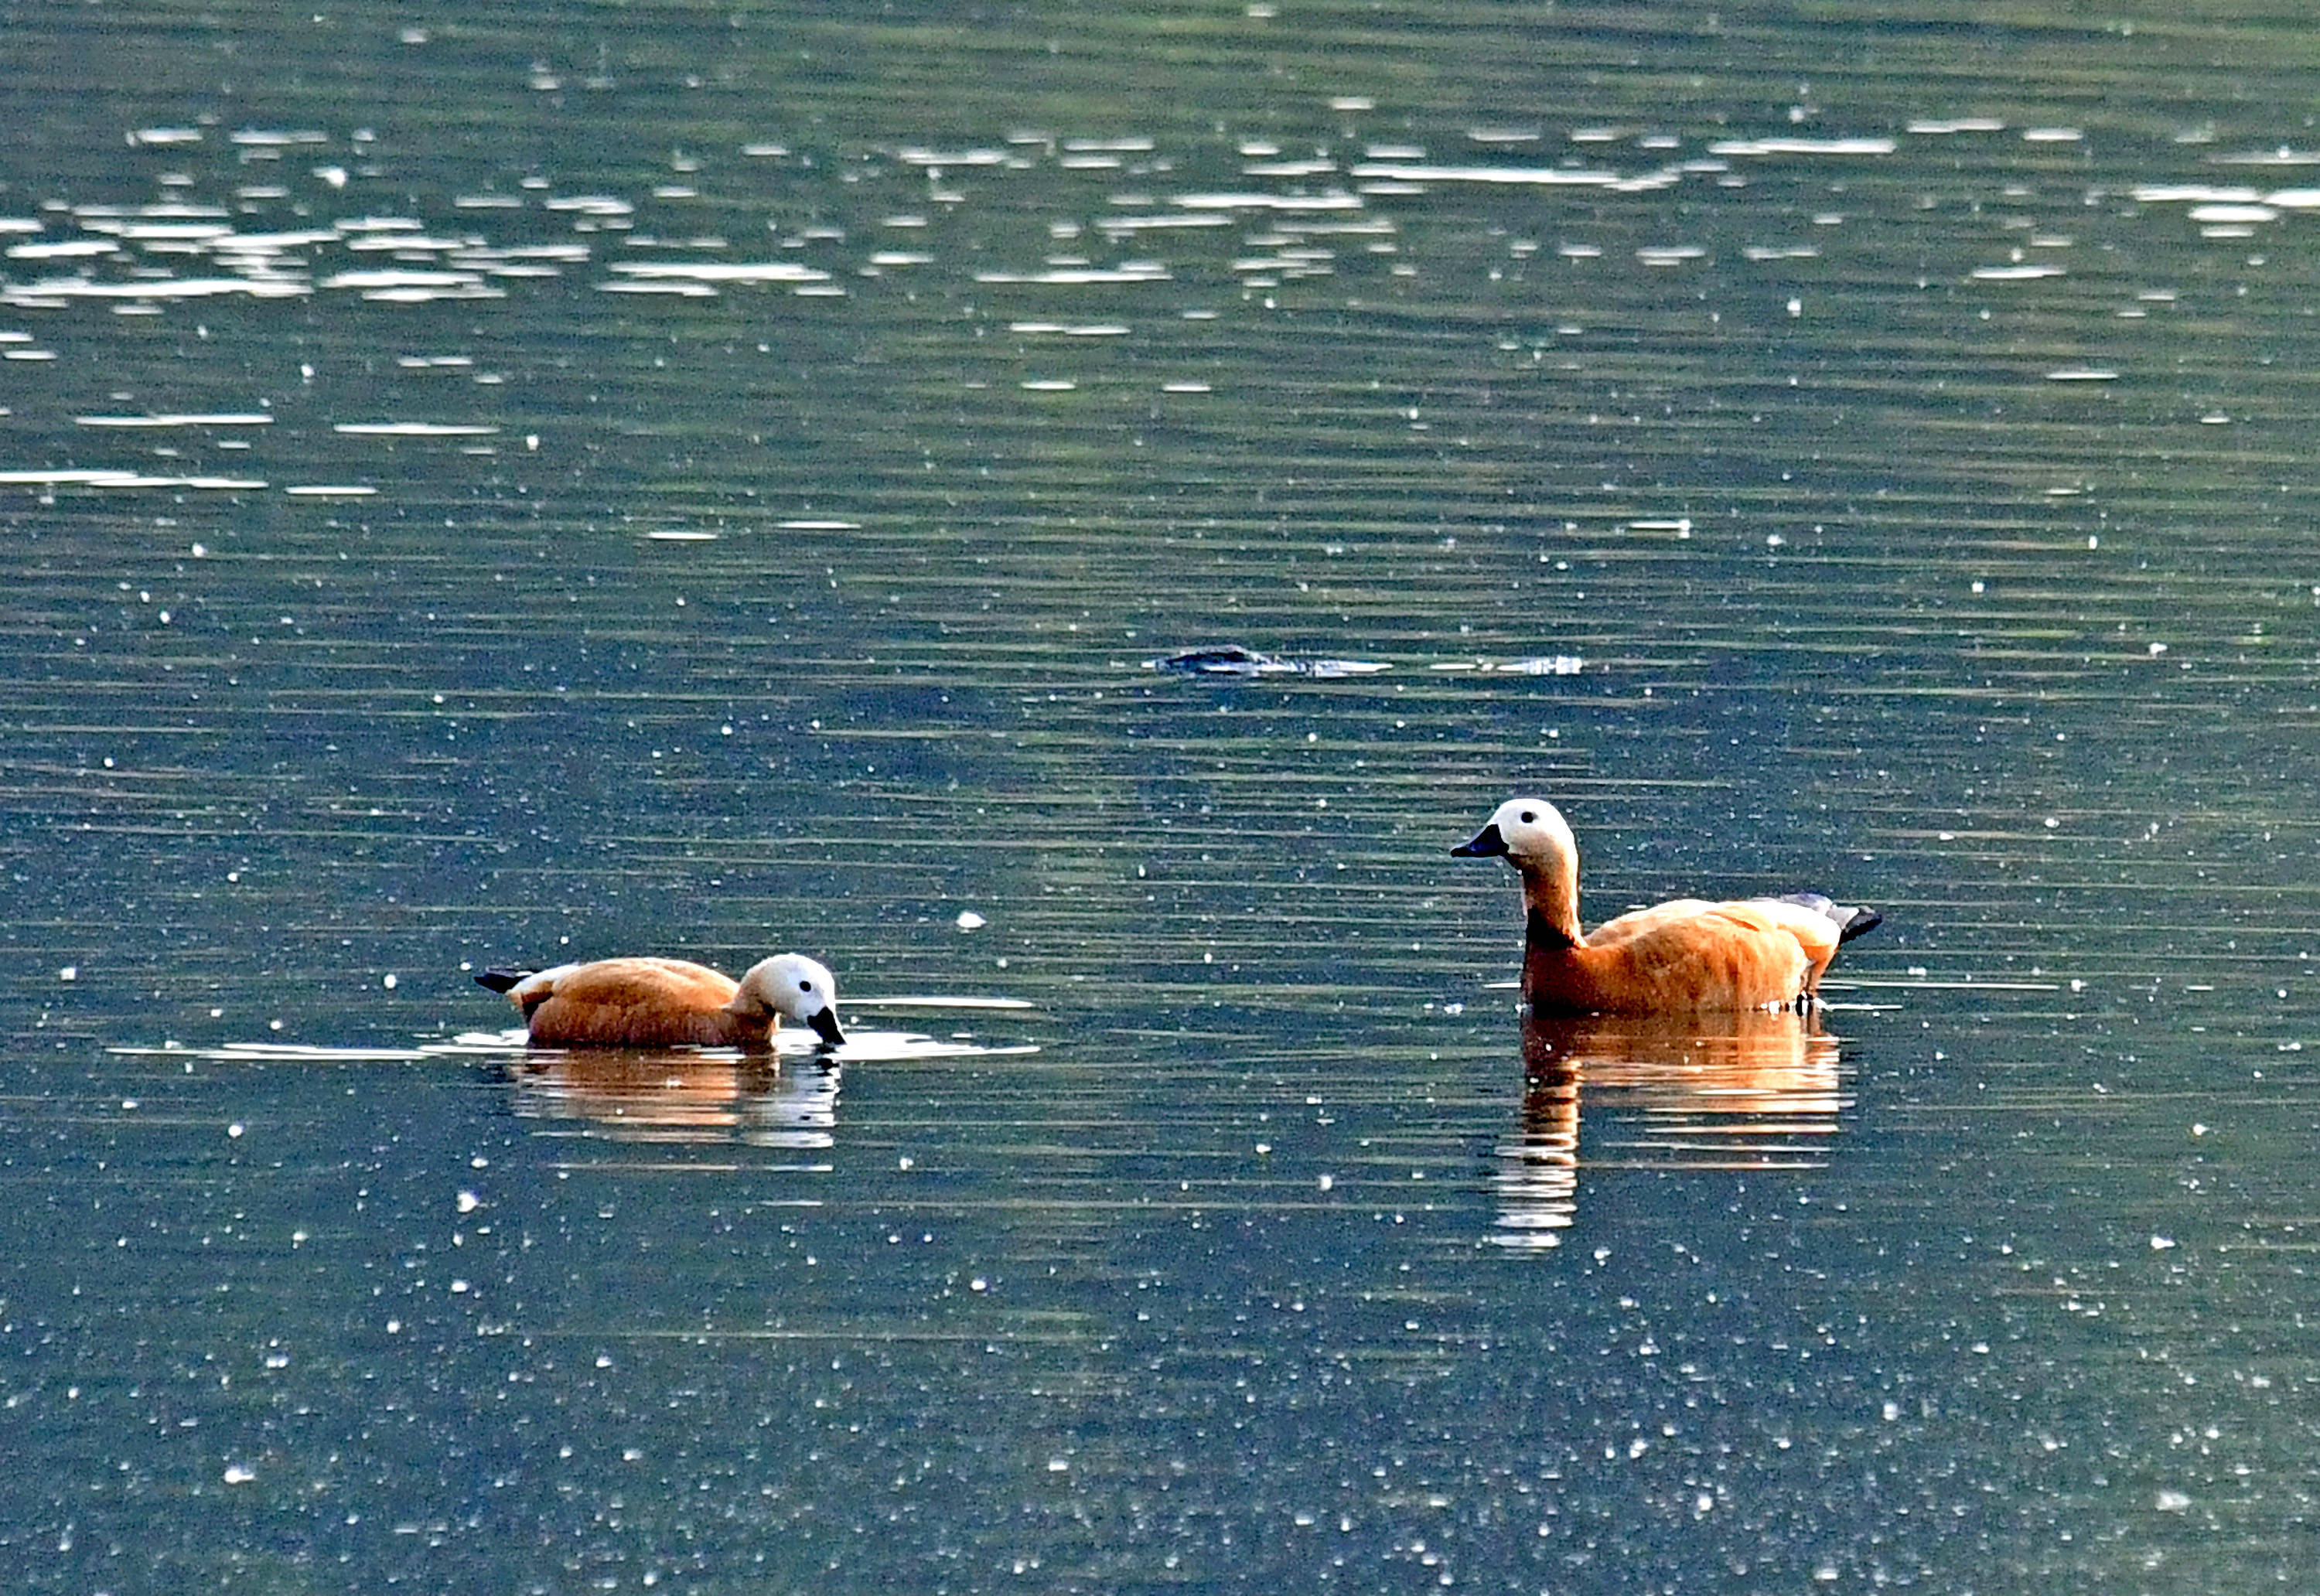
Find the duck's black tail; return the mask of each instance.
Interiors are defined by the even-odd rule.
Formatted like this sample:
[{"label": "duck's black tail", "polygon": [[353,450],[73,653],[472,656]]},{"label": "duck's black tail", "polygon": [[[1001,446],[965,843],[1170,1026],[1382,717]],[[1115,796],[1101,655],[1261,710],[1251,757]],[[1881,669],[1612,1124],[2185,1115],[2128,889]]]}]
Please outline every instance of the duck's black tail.
[{"label": "duck's black tail", "polygon": [[1799,904],[1837,923],[1840,946],[1867,933],[1881,923],[1883,916],[1874,909],[1838,905],[1824,895],[1809,893],[1783,894],[1781,901]]}]

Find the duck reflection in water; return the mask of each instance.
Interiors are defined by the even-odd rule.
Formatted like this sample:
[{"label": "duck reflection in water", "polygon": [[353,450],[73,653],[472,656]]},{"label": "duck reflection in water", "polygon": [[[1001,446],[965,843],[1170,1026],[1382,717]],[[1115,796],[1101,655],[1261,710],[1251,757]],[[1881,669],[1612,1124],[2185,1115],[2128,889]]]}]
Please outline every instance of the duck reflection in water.
[{"label": "duck reflection in water", "polygon": [[[1551,1249],[1576,1219],[1581,1168],[1774,1170],[1819,1167],[1852,1099],[1844,1092],[1837,1038],[1821,1029],[1819,1011],[1745,1010],[1706,1014],[1561,1016],[1525,1013],[1521,1038],[1527,1088],[1518,1133],[1500,1147],[1494,1182],[1499,1202],[1493,1242],[1513,1248]],[[1581,1156],[1581,1119],[1590,1121],[1587,1156]]]},{"label": "duck reflection in water", "polygon": [[686,1143],[738,1141],[766,1148],[819,1149],[832,1147],[841,1066],[823,1056],[776,1057],[766,1053],[724,1055],[684,1049],[642,1050],[585,1049],[565,1052],[533,1051],[507,1066],[518,1115],[531,1118],[586,1121],[623,1140]]}]

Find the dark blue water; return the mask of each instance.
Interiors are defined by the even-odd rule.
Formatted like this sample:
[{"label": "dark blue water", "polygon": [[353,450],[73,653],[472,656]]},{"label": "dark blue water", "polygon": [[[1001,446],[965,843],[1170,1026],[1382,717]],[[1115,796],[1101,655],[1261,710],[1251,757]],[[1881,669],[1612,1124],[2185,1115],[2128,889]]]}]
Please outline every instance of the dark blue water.
[{"label": "dark blue water", "polygon": [[[14,1455],[0,1537],[35,1589],[2244,1589],[2310,1565],[2311,736],[2320,685],[2306,486],[2309,182],[2294,20],[1871,18],[1246,7],[1234,12],[301,12],[11,13],[0,174],[1,923],[0,1181],[14,1196],[0,1323]],[[1516,790],[1554,797],[1579,831],[1590,920],[1670,895],[1819,887],[1888,915],[1841,963],[1820,1024],[1527,1037],[1512,1009],[1520,912],[1510,876],[1447,851]],[[789,947],[834,966],[856,1043],[841,1060],[526,1059],[474,967],[650,950],[738,966]],[[1229,644],[1285,668],[1204,675],[1159,662]]]}]

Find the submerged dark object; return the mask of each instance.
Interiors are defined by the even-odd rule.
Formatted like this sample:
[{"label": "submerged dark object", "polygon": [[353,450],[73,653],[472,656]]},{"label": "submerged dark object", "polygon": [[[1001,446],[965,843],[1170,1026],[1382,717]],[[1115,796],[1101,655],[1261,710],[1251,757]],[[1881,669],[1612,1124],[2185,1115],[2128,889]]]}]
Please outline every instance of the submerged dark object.
[{"label": "submerged dark object", "polygon": [[1272,675],[1298,675],[1324,678],[1378,673],[1390,668],[1382,663],[1338,659],[1304,659],[1267,655],[1239,645],[1221,645],[1192,649],[1147,661],[1146,667],[1197,676],[1246,677]]}]

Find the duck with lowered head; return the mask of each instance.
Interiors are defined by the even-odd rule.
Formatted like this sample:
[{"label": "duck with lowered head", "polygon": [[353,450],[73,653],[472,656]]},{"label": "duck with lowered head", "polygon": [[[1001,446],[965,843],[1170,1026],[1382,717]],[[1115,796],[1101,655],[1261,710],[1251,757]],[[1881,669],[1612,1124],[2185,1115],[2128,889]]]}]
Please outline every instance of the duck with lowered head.
[{"label": "duck with lowered head", "polygon": [[1585,933],[1580,921],[1577,847],[1571,828],[1553,804],[1536,798],[1515,798],[1502,804],[1473,839],[1451,849],[1456,857],[1503,857],[1521,878],[1527,911],[1522,991],[1525,1004],[1539,1013],[1675,1013],[1808,1005],[1817,1001],[1818,983],[1842,945],[1876,927],[1883,918],[1875,910],[1841,906],[1812,893],[1721,902],[1683,898],[1621,915]]},{"label": "duck with lowered head", "polygon": [[812,1028],[823,1046],[834,1047],[845,1040],[838,1020],[836,983],[828,967],[805,955],[787,953],[759,961],[737,982],[718,971],[689,961],[657,957],[618,957],[536,971],[487,969],[475,978],[487,989],[504,993],[525,1017],[530,1043],[545,1047],[659,1047],[693,1045],[765,1051],[784,1017]]}]

